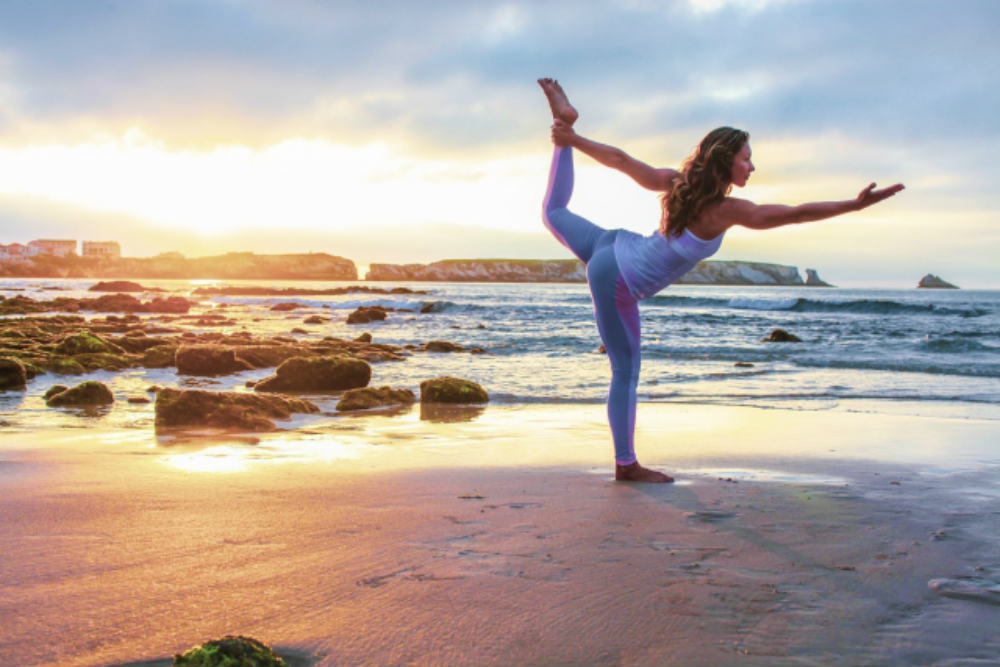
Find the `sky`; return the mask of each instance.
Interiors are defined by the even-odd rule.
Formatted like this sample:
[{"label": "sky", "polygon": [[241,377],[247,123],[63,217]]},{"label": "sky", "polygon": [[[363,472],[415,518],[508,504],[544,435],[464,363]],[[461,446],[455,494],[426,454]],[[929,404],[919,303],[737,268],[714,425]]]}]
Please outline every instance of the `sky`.
[{"label": "sky", "polygon": [[[1000,288],[1000,15],[1000,3],[992,0],[675,0],[536,1],[98,0],[0,0],[0,243],[52,238],[120,241],[124,255],[324,252],[353,259],[361,268],[376,262],[427,262],[449,258],[569,258],[541,225],[539,213],[551,154],[549,110],[535,80],[542,75],[558,78],[581,114],[576,130],[658,167],[678,167],[705,133],[720,124],[749,130],[756,169],[747,187],[732,194],[763,204],[852,199],[867,183],[905,183],[907,190],[880,205],[835,219],[762,232],[733,227],[715,258],[773,262],[817,269],[824,280],[847,287],[911,287],[927,272],[968,288]],[[579,153],[572,209],[602,226],[650,233],[659,222],[658,196]]]}]

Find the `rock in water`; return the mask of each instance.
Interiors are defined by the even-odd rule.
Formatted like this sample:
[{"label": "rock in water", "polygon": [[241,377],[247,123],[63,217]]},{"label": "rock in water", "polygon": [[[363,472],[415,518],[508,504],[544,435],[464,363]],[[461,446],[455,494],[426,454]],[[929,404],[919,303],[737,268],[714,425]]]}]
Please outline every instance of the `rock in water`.
[{"label": "rock in water", "polygon": [[210,641],[183,654],[175,655],[172,665],[176,667],[285,667],[287,663],[270,648],[257,640],[248,637],[227,635],[221,639]]},{"label": "rock in water", "polygon": [[485,403],[489,401],[489,396],[483,387],[477,383],[463,379],[444,376],[420,382],[420,401],[428,403]]},{"label": "rock in water", "polygon": [[235,392],[214,392],[199,390],[182,390],[165,387],[158,392],[154,406],[156,426],[161,427],[192,426],[212,426],[222,428],[238,428],[250,430],[274,430],[276,426],[271,419],[287,419],[294,413],[318,413],[318,406],[306,400],[279,396],[259,396],[254,394]]},{"label": "rock in water", "polygon": [[452,342],[440,340],[433,340],[425,343],[422,347],[423,351],[434,352],[459,352],[464,351],[465,348],[461,345]]},{"label": "rock in water", "polygon": [[394,389],[388,386],[376,388],[365,387],[347,390],[336,406],[337,411],[345,411],[360,410],[393,405],[408,405],[415,402],[415,396],[410,389]]},{"label": "rock in water", "polygon": [[362,324],[374,321],[381,321],[387,319],[387,312],[385,308],[378,306],[361,306],[347,316],[347,324]]},{"label": "rock in water", "polygon": [[950,283],[933,274],[927,274],[919,280],[917,287],[922,288],[951,289],[959,289],[956,285]]},{"label": "rock in water", "polygon": [[123,281],[101,281],[89,288],[88,291],[107,292],[144,292],[150,290],[135,282],[121,280]]},{"label": "rock in water", "polygon": [[87,381],[68,389],[51,395],[46,400],[47,405],[54,407],[63,406],[87,406],[112,404],[114,400],[113,394],[105,384],[98,381]]},{"label": "rock in water", "polygon": [[9,389],[22,389],[26,388],[27,372],[25,366],[18,360],[11,357],[0,357],[0,390]]},{"label": "rock in water", "polygon": [[68,389],[68,387],[64,385],[56,384],[51,387],[44,393],[43,397],[45,401],[48,401],[51,397]]},{"label": "rock in water", "polygon": [[252,365],[243,359],[236,356],[235,350],[229,347],[214,345],[185,345],[178,348],[174,356],[178,374],[186,375],[209,376],[224,375],[253,369]]},{"label": "rock in water", "polygon": [[806,277],[805,286],[812,287],[831,287],[833,286],[820,278],[817,271],[808,267],[806,270]]},{"label": "rock in water", "polygon": [[761,339],[762,342],[801,342],[801,339],[797,336],[786,331],[780,328],[776,328],[766,337]]},{"label": "rock in water", "polygon": [[345,356],[324,356],[310,358],[298,357],[287,360],[276,368],[275,374],[266,378],[255,385],[254,390],[265,392],[296,391],[336,391],[367,386],[371,377],[371,366],[365,361]]},{"label": "rock in water", "polygon": [[123,349],[86,330],[66,336],[58,343],[54,351],[57,354],[71,356],[79,354],[98,353],[122,353]]}]

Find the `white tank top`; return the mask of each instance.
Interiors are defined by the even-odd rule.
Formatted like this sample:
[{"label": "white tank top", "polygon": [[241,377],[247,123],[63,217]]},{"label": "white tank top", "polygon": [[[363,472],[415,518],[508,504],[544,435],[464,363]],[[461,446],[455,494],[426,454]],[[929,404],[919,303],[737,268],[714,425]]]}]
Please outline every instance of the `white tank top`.
[{"label": "white tank top", "polygon": [[648,298],[679,279],[700,261],[714,254],[720,247],[724,233],[707,242],[686,229],[678,236],[666,237],[657,230],[651,235],[645,237],[627,230],[621,230],[615,240],[614,250],[620,272],[632,296],[638,300]]}]

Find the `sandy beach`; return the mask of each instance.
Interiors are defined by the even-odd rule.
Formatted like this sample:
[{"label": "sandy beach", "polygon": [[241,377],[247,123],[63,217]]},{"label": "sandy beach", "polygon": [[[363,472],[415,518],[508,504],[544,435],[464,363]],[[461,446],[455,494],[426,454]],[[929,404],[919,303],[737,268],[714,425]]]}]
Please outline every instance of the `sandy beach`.
[{"label": "sandy beach", "polygon": [[303,665],[993,664],[1000,661],[1000,561],[995,420],[938,418],[929,406],[898,405],[899,415],[869,412],[858,403],[822,412],[676,404],[640,405],[638,445],[643,462],[676,474],[675,485],[629,485],[612,482],[602,405],[496,406],[450,421],[445,413],[422,421],[419,406],[401,415],[347,417],[321,428],[282,432],[245,439],[217,434],[186,440],[156,439],[149,430],[104,428],[81,419],[80,428],[0,432],[0,665],[159,665],[195,644],[229,633],[255,636]]}]

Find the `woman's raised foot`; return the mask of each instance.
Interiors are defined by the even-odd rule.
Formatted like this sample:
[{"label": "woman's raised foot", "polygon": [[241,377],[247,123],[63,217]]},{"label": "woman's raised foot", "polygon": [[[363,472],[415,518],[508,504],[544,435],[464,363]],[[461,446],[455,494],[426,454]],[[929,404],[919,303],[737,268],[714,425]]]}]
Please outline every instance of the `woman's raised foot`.
[{"label": "woman's raised foot", "polygon": [[540,78],[538,82],[546,96],[553,116],[571,125],[578,119],[579,115],[575,108],[570,104],[564,91],[556,80],[549,78]]},{"label": "woman's raised foot", "polygon": [[620,465],[616,464],[615,471],[615,481],[637,482],[658,483],[671,483],[675,480],[669,475],[643,467],[637,461],[627,465]]}]

